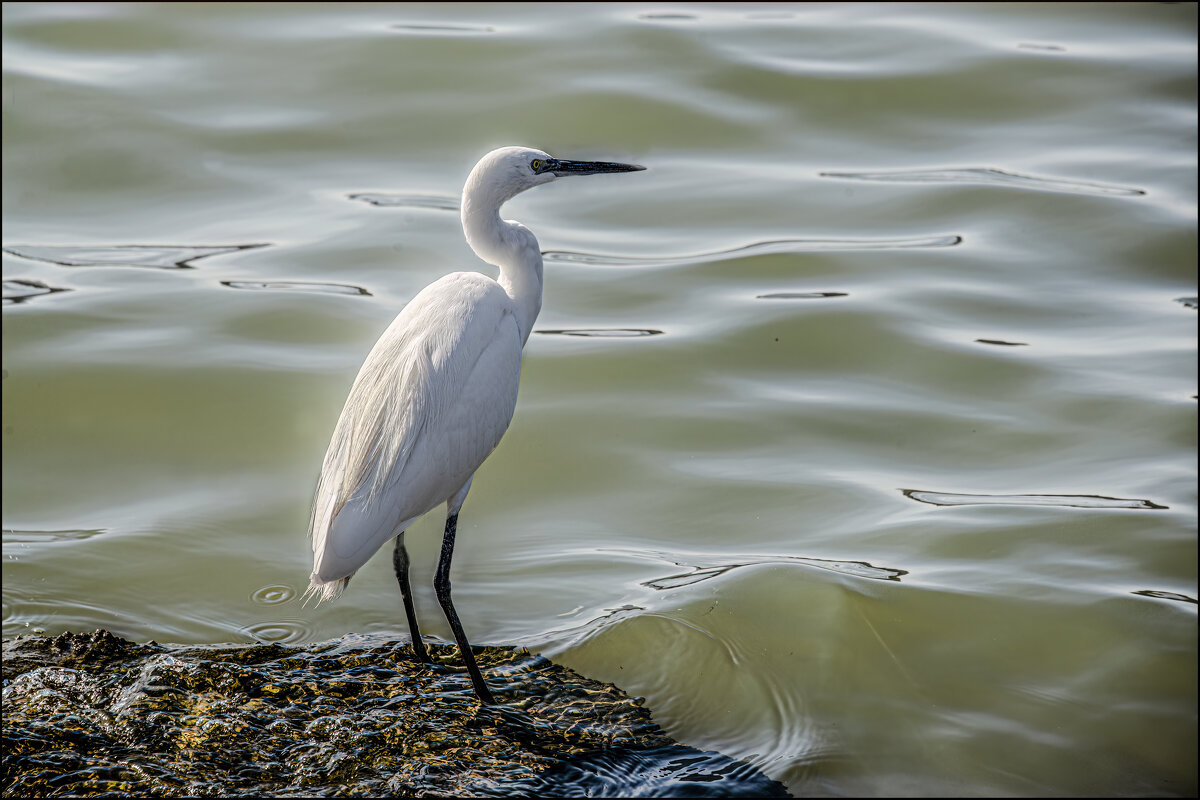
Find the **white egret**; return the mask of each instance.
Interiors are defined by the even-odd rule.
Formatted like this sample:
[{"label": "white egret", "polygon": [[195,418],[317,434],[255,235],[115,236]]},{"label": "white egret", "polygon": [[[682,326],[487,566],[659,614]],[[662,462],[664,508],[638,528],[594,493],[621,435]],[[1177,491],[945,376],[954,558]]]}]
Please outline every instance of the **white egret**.
[{"label": "white egret", "polygon": [[481,703],[495,703],[477,665],[452,602],[449,577],[458,515],[477,469],[498,444],[509,425],[516,405],[522,351],[542,304],[543,262],[538,241],[524,225],[499,218],[500,205],[524,190],[568,176],[637,171],[645,167],[618,163],[559,160],[537,149],[507,146],[486,154],[471,171],[462,193],[461,220],[467,242],[481,259],[500,268],[498,281],[476,272],[454,272],[427,286],[406,305],[369,352],[352,386],[325,455],[309,522],[314,562],[308,593],[322,600],[336,598],[359,568],[389,539],[395,538],[393,563],[415,652],[420,661],[430,662],[419,632],[408,577],[409,560],[402,536],[412,523],[444,502],[448,508],[434,586]]}]

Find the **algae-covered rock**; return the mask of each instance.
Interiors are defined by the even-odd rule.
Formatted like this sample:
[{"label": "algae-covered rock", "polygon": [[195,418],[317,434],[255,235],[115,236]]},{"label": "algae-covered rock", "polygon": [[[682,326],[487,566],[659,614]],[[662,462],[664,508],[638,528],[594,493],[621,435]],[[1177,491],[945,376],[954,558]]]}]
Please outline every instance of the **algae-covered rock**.
[{"label": "algae-covered rock", "polygon": [[431,646],[435,666],[418,663],[407,643],[353,636],[317,645],[181,646],[139,645],[101,631],[48,637],[22,637],[3,643],[4,796],[154,795],[171,796],[362,795],[787,796],[782,786],[742,762],[677,745],[653,723],[640,701],[521,649],[477,648],[476,658],[500,704],[490,707],[478,704],[454,646]]}]

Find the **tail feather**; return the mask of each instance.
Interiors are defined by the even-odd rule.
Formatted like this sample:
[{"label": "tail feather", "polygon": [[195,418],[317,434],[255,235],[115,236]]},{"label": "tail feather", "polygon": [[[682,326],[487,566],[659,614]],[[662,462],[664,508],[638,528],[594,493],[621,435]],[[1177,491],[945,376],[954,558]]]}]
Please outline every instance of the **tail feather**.
[{"label": "tail feather", "polygon": [[323,581],[314,573],[311,577],[309,586],[302,597],[302,602],[306,607],[309,600],[315,597],[318,605],[327,600],[331,601],[337,599],[349,584],[350,577],[341,578],[330,581]]}]

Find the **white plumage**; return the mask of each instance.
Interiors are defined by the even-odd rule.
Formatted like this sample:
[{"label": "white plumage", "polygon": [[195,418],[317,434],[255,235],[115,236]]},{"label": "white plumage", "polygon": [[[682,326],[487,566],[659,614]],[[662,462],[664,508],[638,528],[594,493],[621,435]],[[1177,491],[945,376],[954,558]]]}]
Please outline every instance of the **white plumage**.
[{"label": "white plumage", "polygon": [[337,596],[346,580],[384,544],[430,510],[454,497],[497,445],[511,421],[516,402],[523,341],[515,319],[514,302],[498,283],[479,273],[453,273],[426,287],[404,308],[374,346],[353,385],[327,451],[316,496],[312,523],[314,558],[312,584],[326,600]]},{"label": "white plumage", "polygon": [[476,470],[499,443],[511,420],[517,399],[521,353],[541,306],[543,267],[538,241],[525,226],[499,218],[499,206],[521,191],[563,176],[635,171],[643,167],[605,162],[565,161],[528,147],[506,147],[488,153],[473,169],[464,187],[461,217],[468,244],[484,260],[501,268],[498,281],[474,272],[451,273],[426,287],[407,304],[371,349],[352,386],[326,453],[313,505],[310,528],[314,562],[308,595],[330,600],[338,596],[352,577],[389,538],[397,539],[393,560],[417,657],[428,660],[417,625],[408,582],[408,558],[403,541],[403,530],[427,512],[446,502],[448,513],[435,587],[481,702],[494,702],[477,667],[451,601],[449,572],[458,515]]}]

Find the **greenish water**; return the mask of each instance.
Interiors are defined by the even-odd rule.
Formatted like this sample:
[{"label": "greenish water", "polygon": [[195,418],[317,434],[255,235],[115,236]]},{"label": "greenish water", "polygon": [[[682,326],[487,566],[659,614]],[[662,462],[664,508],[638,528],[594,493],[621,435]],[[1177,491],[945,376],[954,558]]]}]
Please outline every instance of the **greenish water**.
[{"label": "greenish water", "polygon": [[[448,271],[485,267],[465,245],[454,208],[469,167],[494,146],[526,143],[565,157],[640,162],[646,173],[561,183],[517,197],[504,211],[533,229],[547,253],[544,307],[527,348],[518,411],[507,437],[478,474],[459,524],[455,602],[474,643],[518,643],[646,699],[656,721],[681,742],[747,759],[800,794],[947,795],[1196,794],[1196,682],[1196,5],[986,5],[106,5],[5,4],[3,102],[3,633],[107,630],[142,642],[320,642],[352,631],[400,635],[406,630],[388,557],[376,557],[337,603],[307,610],[297,602],[311,568],[304,525],[322,454],[351,380],[374,340],[415,291]],[[408,536],[424,627],[449,638],[429,586],[441,531],[437,513]]]}]

